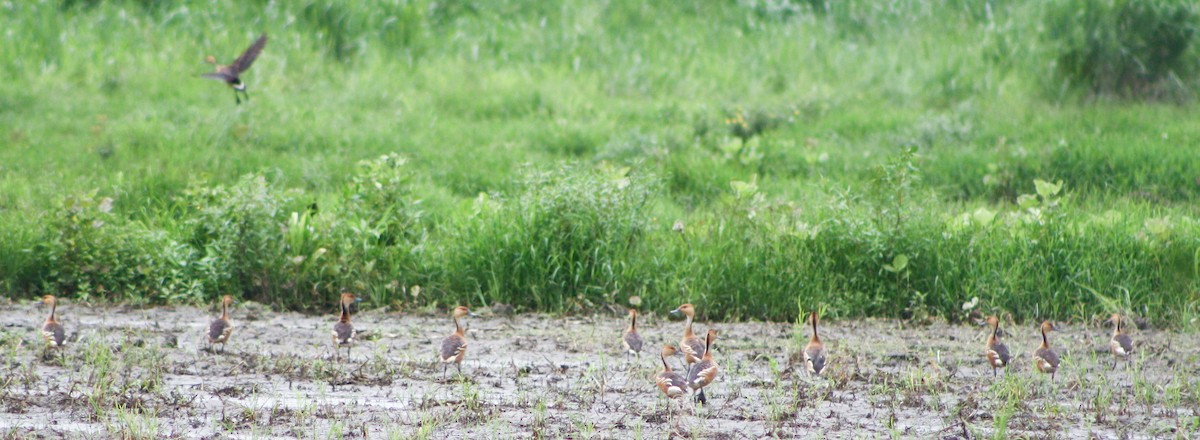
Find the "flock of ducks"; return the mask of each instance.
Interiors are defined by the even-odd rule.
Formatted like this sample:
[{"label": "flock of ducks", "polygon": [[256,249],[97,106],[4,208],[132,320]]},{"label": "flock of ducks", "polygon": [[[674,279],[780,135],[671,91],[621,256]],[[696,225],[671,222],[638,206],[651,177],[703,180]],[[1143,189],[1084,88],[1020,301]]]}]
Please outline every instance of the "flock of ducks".
[{"label": "flock of ducks", "polygon": [[[721,368],[713,355],[712,348],[718,334],[716,330],[708,329],[703,340],[698,337],[693,328],[695,309],[692,304],[683,304],[669,313],[674,316],[682,315],[685,319],[682,337],[677,346],[665,345],[659,353],[664,369],[654,377],[658,389],[671,400],[690,394],[696,403],[707,404],[703,389],[717,380]],[[443,339],[438,349],[438,357],[443,367],[443,381],[450,364],[454,364],[461,377],[462,371],[461,365],[466,356],[468,347],[463,320],[469,316],[477,316],[464,306],[457,306],[451,313],[456,329]],[[351,307],[362,300],[351,293],[342,293],[339,300],[340,312],[331,332],[335,359],[340,359],[341,348],[345,348],[348,359],[357,334],[351,321]],[[820,376],[826,367],[827,352],[818,334],[818,314],[812,311],[807,318],[812,327],[812,334],[802,353],[807,372],[811,375]],[[986,320],[990,329],[986,343],[985,357],[995,376],[998,370],[1008,366],[1013,356],[1000,338],[999,318],[990,315]],[[208,327],[207,338],[211,351],[216,352],[215,346],[220,345],[220,353],[224,351],[234,329],[229,317],[229,307],[236,303],[233,297],[225,294],[220,301],[221,315],[213,320]],[[1056,328],[1049,320],[1040,325],[1042,341],[1032,356],[1035,370],[1050,375],[1052,382],[1060,366],[1059,354],[1050,346],[1048,334]],[[67,341],[65,329],[56,319],[56,298],[52,295],[45,295],[40,303],[50,308],[50,313],[40,329],[48,349],[63,349]],[[1119,361],[1129,361],[1134,351],[1133,342],[1123,325],[1121,315],[1113,314],[1109,320],[1113,325],[1113,332],[1109,342],[1109,349],[1113,356],[1115,369]],[[637,329],[637,311],[631,308],[628,315],[631,322],[620,337],[628,360],[628,355],[640,356],[644,343]],[[682,352],[684,359],[684,374],[672,370],[666,359]]]},{"label": "flock of ducks", "polygon": [[[656,377],[657,386],[669,398],[682,397],[690,390],[697,402],[705,403],[704,388],[716,379],[719,368],[711,353],[711,347],[717,335],[717,331],[709,329],[702,341],[695,333],[692,326],[695,310],[691,304],[683,304],[670,313],[686,317],[683,336],[677,348],[667,345],[660,352],[664,369]],[[215,65],[214,72],[201,75],[205,78],[223,81],[233,89],[236,103],[241,104],[241,96],[249,97],[240,75],[248,70],[266,45],[268,36],[264,33],[236,59],[228,65],[219,65],[213,56],[206,57],[206,62]],[[461,376],[461,364],[466,355],[468,345],[461,320],[470,314],[467,307],[459,306],[452,313],[456,330],[443,340],[438,352],[443,368],[443,379],[449,364],[454,363]],[[356,335],[350,320],[350,306],[360,300],[350,293],[342,293],[339,319],[334,326],[332,337],[336,358],[340,357],[340,349],[344,347],[348,358]],[[1000,339],[999,320],[995,315],[986,320],[991,329],[986,345],[985,356],[995,376],[998,370],[1007,367],[1012,357],[1007,347]],[[1053,381],[1060,364],[1059,356],[1049,343],[1048,333],[1054,330],[1054,325],[1048,321],[1041,323],[1042,344],[1033,352],[1034,367],[1041,373],[1049,374]],[[803,350],[803,358],[807,371],[813,375],[820,375],[826,365],[826,352],[817,332],[818,319],[816,311],[808,315],[813,329],[810,341]],[[221,302],[222,314],[210,324],[208,338],[210,345],[220,345],[222,353],[233,329],[228,316],[228,308],[235,301],[229,296],[224,296]],[[1114,356],[1114,369],[1119,361],[1128,360],[1133,351],[1132,339],[1125,333],[1120,314],[1113,314],[1110,320],[1114,326],[1109,349]],[[51,313],[43,327],[43,332],[50,347],[61,348],[65,343],[65,333],[62,326],[54,320],[54,296],[47,295],[43,301],[51,306]],[[644,343],[637,331],[637,310],[629,309],[630,324],[623,333],[621,341],[626,350],[626,357],[641,354]],[[685,361],[686,373],[682,376],[671,369],[665,359],[681,351]],[[682,230],[682,224],[676,224],[675,229]]]}]

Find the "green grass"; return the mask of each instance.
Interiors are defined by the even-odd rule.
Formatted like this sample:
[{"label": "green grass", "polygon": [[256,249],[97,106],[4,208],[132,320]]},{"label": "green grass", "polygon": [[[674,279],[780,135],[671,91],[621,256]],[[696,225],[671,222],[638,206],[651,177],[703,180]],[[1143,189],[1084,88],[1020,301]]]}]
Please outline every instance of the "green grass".
[{"label": "green grass", "polygon": [[[793,319],[798,310],[824,306],[832,316],[961,316],[961,303],[978,296],[984,308],[1026,319],[1104,314],[1112,303],[1161,323],[1194,321],[1200,283],[1200,233],[1193,204],[1200,197],[1200,158],[1190,152],[1200,137],[1195,106],[1076,98],[1048,84],[1052,44],[1033,24],[1044,18],[1038,2],[837,2],[820,11],[780,2],[564,2],[379,1],[347,3],[314,0],[295,4],[232,2],[174,5],[140,2],[24,2],[4,4],[0,102],[0,289],[19,297],[51,292],[79,297],[144,302],[202,302],[226,293],[297,309],[325,309],[343,288],[363,293],[372,303],[404,305],[508,303],[529,311],[582,312],[638,294],[656,311],[691,300],[711,319]],[[226,86],[199,78],[206,53],[228,61],[264,30],[272,39],[247,78],[251,102],[235,107]],[[1036,179],[1064,182],[1060,193],[1034,199]]]}]

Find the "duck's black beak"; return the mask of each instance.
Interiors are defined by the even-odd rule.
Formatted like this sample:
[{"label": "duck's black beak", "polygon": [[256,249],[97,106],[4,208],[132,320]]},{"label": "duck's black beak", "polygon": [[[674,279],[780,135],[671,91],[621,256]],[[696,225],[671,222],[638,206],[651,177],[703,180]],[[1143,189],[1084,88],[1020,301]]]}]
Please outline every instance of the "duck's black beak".
[{"label": "duck's black beak", "polygon": [[669,316],[672,318],[677,318],[675,319],[681,318],[683,317],[683,313],[677,308],[669,312]]}]

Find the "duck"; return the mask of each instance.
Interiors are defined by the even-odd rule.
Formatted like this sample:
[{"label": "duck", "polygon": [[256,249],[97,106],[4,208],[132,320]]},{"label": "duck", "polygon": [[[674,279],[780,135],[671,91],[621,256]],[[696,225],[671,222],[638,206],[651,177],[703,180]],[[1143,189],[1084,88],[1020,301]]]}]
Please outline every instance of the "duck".
[{"label": "duck", "polygon": [[50,307],[50,313],[41,328],[41,333],[46,343],[47,349],[61,349],[65,347],[66,343],[66,333],[64,328],[56,319],[56,308],[57,300],[54,295],[44,295],[40,303]]},{"label": "duck", "polygon": [[206,57],[205,62],[214,65],[214,72],[202,74],[203,78],[223,81],[234,90],[235,102],[240,105],[241,101],[239,92],[245,96],[246,100],[250,100],[245,85],[239,77],[246,72],[260,54],[268,41],[267,34],[264,33],[253,43],[235,60],[227,65],[218,64],[215,57],[211,55]]},{"label": "duck", "polygon": [[717,331],[710,328],[706,334],[705,343],[705,350],[703,356],[697,363],[693,365],[688,377],[687,383],[694,393],[699,392],[695,399],[698,403],[706,404],[707,400],[704,394],[704,388],[712,383],[716,378],[719,372],[719,367],[714,359],[711,351],[711,347],[717,336]]},{"label": "duck", "polygon": [[1008,364],[1011,358],[1010,352],[1005,344],[999,340],[998,330],[999,320],[995,315],[987,317],[987,323],[992,329],[987,340],[987,348],[985,353],[989,364],[993,369],[993,377],[996,376],[998,368],[1005,368]]},{"label": "duck", "polygon": [[351,322],[350,308],[354,304],[361,301],[361,298],[357,298],[353,293],[345,292],[340,295],[340,315],[338,321],[335,323],[332,334],[332,339],[335,351],[335,359],[340,357],[340,347],[346,347],[347,351],[347,359],[349,359],[352,345],[355,343],[354,339],[357,333]]},{"label": "duck", "polygon": [[445,377],[447,366],[452,363],[456,365],[459,375],[462,376],[461,364],[465,357],[468,345],[465,335],[465,330],[460,320],[471,314],[467,306],[458,306],[453,310],[452,315],[456,328],[454,332],[444,338],[440,346],[439,355],[440,360],[443,365],[443,381]]},{"label": "duck", "polygon": [[1059,367],[1060,361],[1058,354],[1049,346],[1047,334],[1055,329],[1054,325],[1049,321],[1044,321],[1040,327],[1043,341],[1033,354],[1033,359],[1035,364],[1035,368],[1040,372],[1051,375],[1051,379],[1054,380],[1055,374]]},{"label": "duck", "polygon": [[687,369],[687,375],[690,377],[693,365],[701,359],[705,352],[705,343],[694,334],[693,323],[695,313],[694,306],[689,303],[684,303],[669,313],[678,316],[680,313],[686,317],[684,333],[679,345],[679,350],[684,354],[684,358]]},{"label": "duck", "polygon": [[211,322],[208,331],[208,340],[210,347],[210,352],[213,345],[220,344],[222,354],[225,350],[225,345],[229,340],[234,327],[229,320],[228,308],[236,302],[231,295],[224,295],[221,300],[222,314]]},{"label": "duck", "polygon": [[817,312],[810,312],[809,319],[813,328],[813,332],[809,342],[804,349],[803,353],[803,357],[807,370],[810,375],[820,376],[826,365],[826,353],[817,331],[818,319]]},{"label": "duck", "polygon": [[667,361],[667,357],[673,357],[676,353],[675,347],[670,345],[665,345],[659,354],[663,365],[663,370],[655,376],[656,387],[670,400],[674,400],[687,394],[689,386],[686,379],[679,374],[673,371]]},{"label": "duck", "polygon": [[629,308],[628,313],[631,320],[629,325],[622,335],[622,342],[626,350],[626,359],[630,354],[640,357],[643,345],[643,340],[637,330],[637,318],[638,314],[636,309]]},{"label": "duck", "polygon": [[1113,314],[1110,319],[1114,325],[1113,333],[1109,343],[1110,350],[1114,356],[1113,368],[1115,370],[1119,361],[1129,361],[1134,350],[1132,339],[1126,332],[1122,324],[1122,316],[1119,314]]}]

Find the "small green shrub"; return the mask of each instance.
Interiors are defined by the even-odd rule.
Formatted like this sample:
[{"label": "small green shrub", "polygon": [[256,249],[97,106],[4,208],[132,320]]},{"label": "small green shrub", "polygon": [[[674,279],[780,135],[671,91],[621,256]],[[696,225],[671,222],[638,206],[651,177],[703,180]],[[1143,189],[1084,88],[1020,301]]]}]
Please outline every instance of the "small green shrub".
[{"label": "small green shrub", "polygon": [[191,228],[190,245],[203,255],[198,263],[207,294],[211,296],[239,292],[260,301],[269,301],[287,280],[278,278],[276,267],[283,261],[282,194],[270,187],[263,175],[246,175],[231,187],[220,185],[211,187],[195,184],[185,191],[186,203],[193,211],[187,222]]},{"label": "small green shrub", "polygon": [[113,198],[97,197],[96,191],[65,197],[58,206],[48,224],[53,234],[52,240],[34,249],[41,257],[47,270],[41,287],[46,292],[84,299],[131,300],[137,302],[189,301],[198,300],[203,292],[187,265],[194,255],[187,246],[169,239],[160,231],[149,230],[137,223],[127,223],[112,213]]},{"label": "small green shrub", "polygon": [[395,153],[391,153],[372,160],[359,161],[358,170],[351,178],[344,192],[347,212],[377,229],[377,238],[380,245],[392,245],[413,239],[423,213],[420,209],[421,202],[412,189],[414,177],[406,158]]},{"label": "small green shrub", "polygon": [[377,304],[386,304],[412,278],[415,255],[424,239],[421,221],[420,200],[413,193],[414,176],[403,156],[388,154],[372,160],[362,161],[344,188],[342,204],[325,209],[315,206],[292,210],[285,209],[293,202],[287,193],[273,188],[262,175],[247,175],[231,187],[194,185],[186,193],[188,204],[194,211],[188,218],[191,234],[189,243],[202,257],[193,264],[208,296],[231,293],[296,309],[324,308],[341,291],[348,290],[367,295]]},{"label": "small green shrub", "polygon": [[[416,175],[404,156],[393,153],[359,162],[358,169],[344,190],[345,207],[336,214],[337,220],[321,216],[328,224],[328,239],[319,241],[335,253],[323,266],[329,276],[322,281],[369,294],[375,304],[386,304],[398,299],[395,295],[407,285],[421,281],[416,272],[418,256],[426,241],[423,219],[422,202],[414,189]],[[320,252],[324,248],[312,249],[311,244],[305,252]]]},{"label": "small green shrub", "polygon": [[1198,60],[1194,47],[1200,22],[1197,6],[1194,2],[1174,0],[1062,0],[1047,9],[1045,36],[1052,50],[1059,79],[1079,87],[1086,87],[1091,94],[1143,98],[1161,98],[1186,92],[1186,85],[1194,79]]},{"label": "small green shrub", "polygon": [[874,214],[875,225],[882,231],[895,231],[894,234],[903,229],[905,220],[921,207],[914,203],[913,197],[916,185],[920,182],[921,172],[916,163],[918,158],[916,147],[903,147],[899,154],[873,169],[873,178],[869,181],[867,195]]}]

